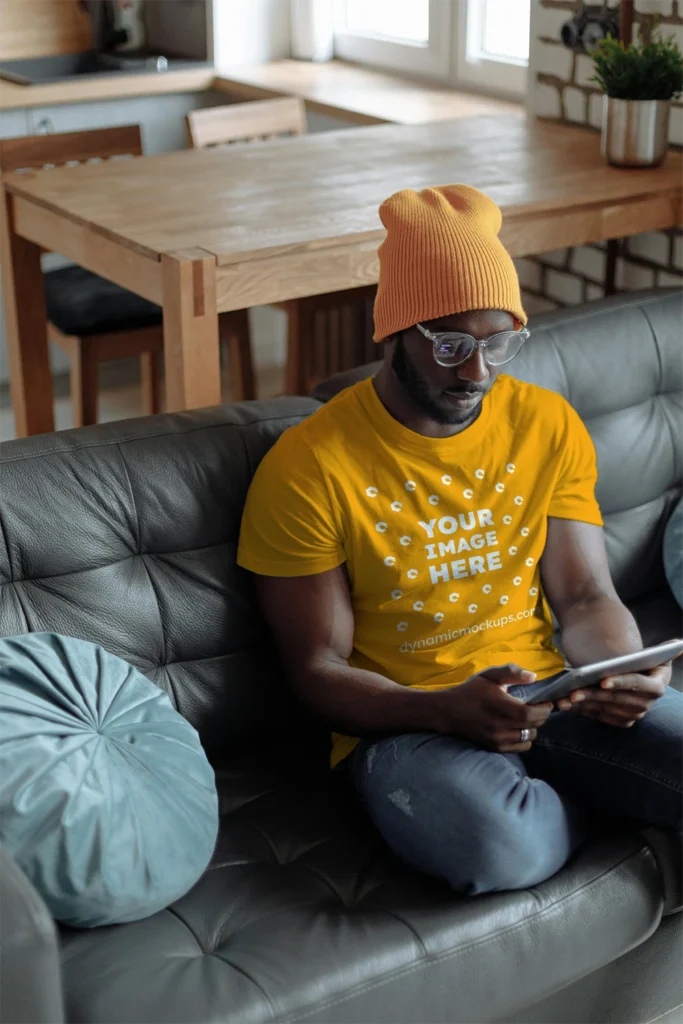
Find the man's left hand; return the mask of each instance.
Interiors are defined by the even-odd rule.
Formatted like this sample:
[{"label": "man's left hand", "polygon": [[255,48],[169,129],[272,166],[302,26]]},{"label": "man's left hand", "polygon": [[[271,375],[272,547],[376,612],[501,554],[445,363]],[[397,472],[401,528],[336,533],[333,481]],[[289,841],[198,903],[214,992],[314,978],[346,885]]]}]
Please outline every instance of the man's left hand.
[{"label": "man's left hand", "polygon": [[671,675],[671,661],[647,671],[607,677],[597,686],[574,691],[569,696],[558,701],[557,706],[560,710],[571,710],[604,723],[623,728],[630,728],[645,715],[657,699],[663,695],[670,681]]}]

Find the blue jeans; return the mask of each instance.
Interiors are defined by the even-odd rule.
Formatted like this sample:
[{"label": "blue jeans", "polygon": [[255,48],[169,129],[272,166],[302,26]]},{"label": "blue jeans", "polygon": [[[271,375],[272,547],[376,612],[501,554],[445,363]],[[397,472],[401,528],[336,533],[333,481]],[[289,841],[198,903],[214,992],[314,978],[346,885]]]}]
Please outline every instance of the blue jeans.
[{"label": "blue jeans", "polygon": [[669,688],[639,723],[623,730],[571,712],[553,712],[540,730],[530,751],[521,755],[492,753],[461,737],[422,732],[362,741],[349,758],[351,778],[373,822],[396,855],[412,867],[448,882],[456,891],[468,894],[523,888],[539,883],[556,873],[605,816],[625,817],[680,831],[682,826],[683,695]]}]

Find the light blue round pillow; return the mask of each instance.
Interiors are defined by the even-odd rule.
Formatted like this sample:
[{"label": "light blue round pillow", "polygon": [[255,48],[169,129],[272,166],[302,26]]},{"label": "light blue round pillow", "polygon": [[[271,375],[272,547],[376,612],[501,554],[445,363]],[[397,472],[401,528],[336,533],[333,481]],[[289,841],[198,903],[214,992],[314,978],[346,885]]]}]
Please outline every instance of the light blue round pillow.
[{"label": "light blue round pillow", "polygon": [[670,588],[679,605],[683,608],[683,497],[675,507],[667,523],[664,536],[663,547],[663,556],[665,571]]},{"label": "light blue round pillow", "polygon": [[35,885],[56,919],[77,928],[135,921],[157,912],[185,894],[203,874],[212,855],[218,831],[218,805],[214,774],[193,727],[173,708],[167,695],[132,666],[94,644],[46,632],[0,640],[0,841]]}]

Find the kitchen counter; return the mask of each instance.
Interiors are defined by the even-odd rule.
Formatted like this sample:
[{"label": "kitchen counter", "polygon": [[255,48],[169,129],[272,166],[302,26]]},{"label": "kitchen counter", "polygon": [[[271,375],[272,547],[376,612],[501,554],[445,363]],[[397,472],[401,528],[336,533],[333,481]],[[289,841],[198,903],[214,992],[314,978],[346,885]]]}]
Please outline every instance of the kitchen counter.
[{"label": "kitchen counter", "polygon": [[359,67],[336,60],[322,64],[284,59],[260,65],[237,68],[219,75],[210,67],[162,72],[104,75],[41,85],[19,85],[0,79],[0,111],[177,93],[201,92],[211,90],[226,93],[226,102],[295,95],[304,99],[308,110],[330,115],[360,125],[388,123],[417,123],[494,114],[522,115],[524,107],[516,103],[411,81],[400,76]]},{"label": "kitchen counter", "polygon": [[389,72],[383,72],[338,60],[319,63],[288,59],[282,59],[259,65],[238,68],[224,73],[214,84],[213,88],[229,93],[233,99],[248,100],[293,95],[303,99],[308,110],[343,118],[359,125],[367,125],[387,123],[414,124],[467,117],[503,114],[520,118],[525,111],[521,103],[503,99],[459,91],[453,88],[420,82]]},{"label": "kitchen counter", "polygon": [[200,92],[212,88],[216,76],[213,67],[198,67],[164,72],[136,73],[121,72],[116,74],[77,78],[41,85],[20,85],[0,78],[0,110],[12,110],[46,106],[186,92]]}]

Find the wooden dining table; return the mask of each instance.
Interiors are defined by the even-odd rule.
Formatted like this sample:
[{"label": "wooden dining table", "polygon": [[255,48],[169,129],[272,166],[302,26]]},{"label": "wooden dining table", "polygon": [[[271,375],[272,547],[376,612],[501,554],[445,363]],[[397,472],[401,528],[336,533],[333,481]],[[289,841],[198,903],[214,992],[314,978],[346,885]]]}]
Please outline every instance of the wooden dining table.
[{"label": "wooden dining table", "polygon": [[503,210],[502,240],[515,258],[670,227],[681,223],[683,155],[670,151],[661,168],[630,170],[609,167],[601,157],[599,135],[586,129],[509,114],[416,125],[386,125],[348,129],[235,147],[180,152],[7,175],[3,182],[2,229],[3,282],[13,401],[17,436],[54,430],[51,376],[49,366],[40,249],[53,251],[163,306],[167,408],[173,411],[220,403],[218,313],[375,283],[378,277],[377,247],[385,235],[377,212],[381,201],[396,190],[456,182],[472,184],[490,195]]}]

